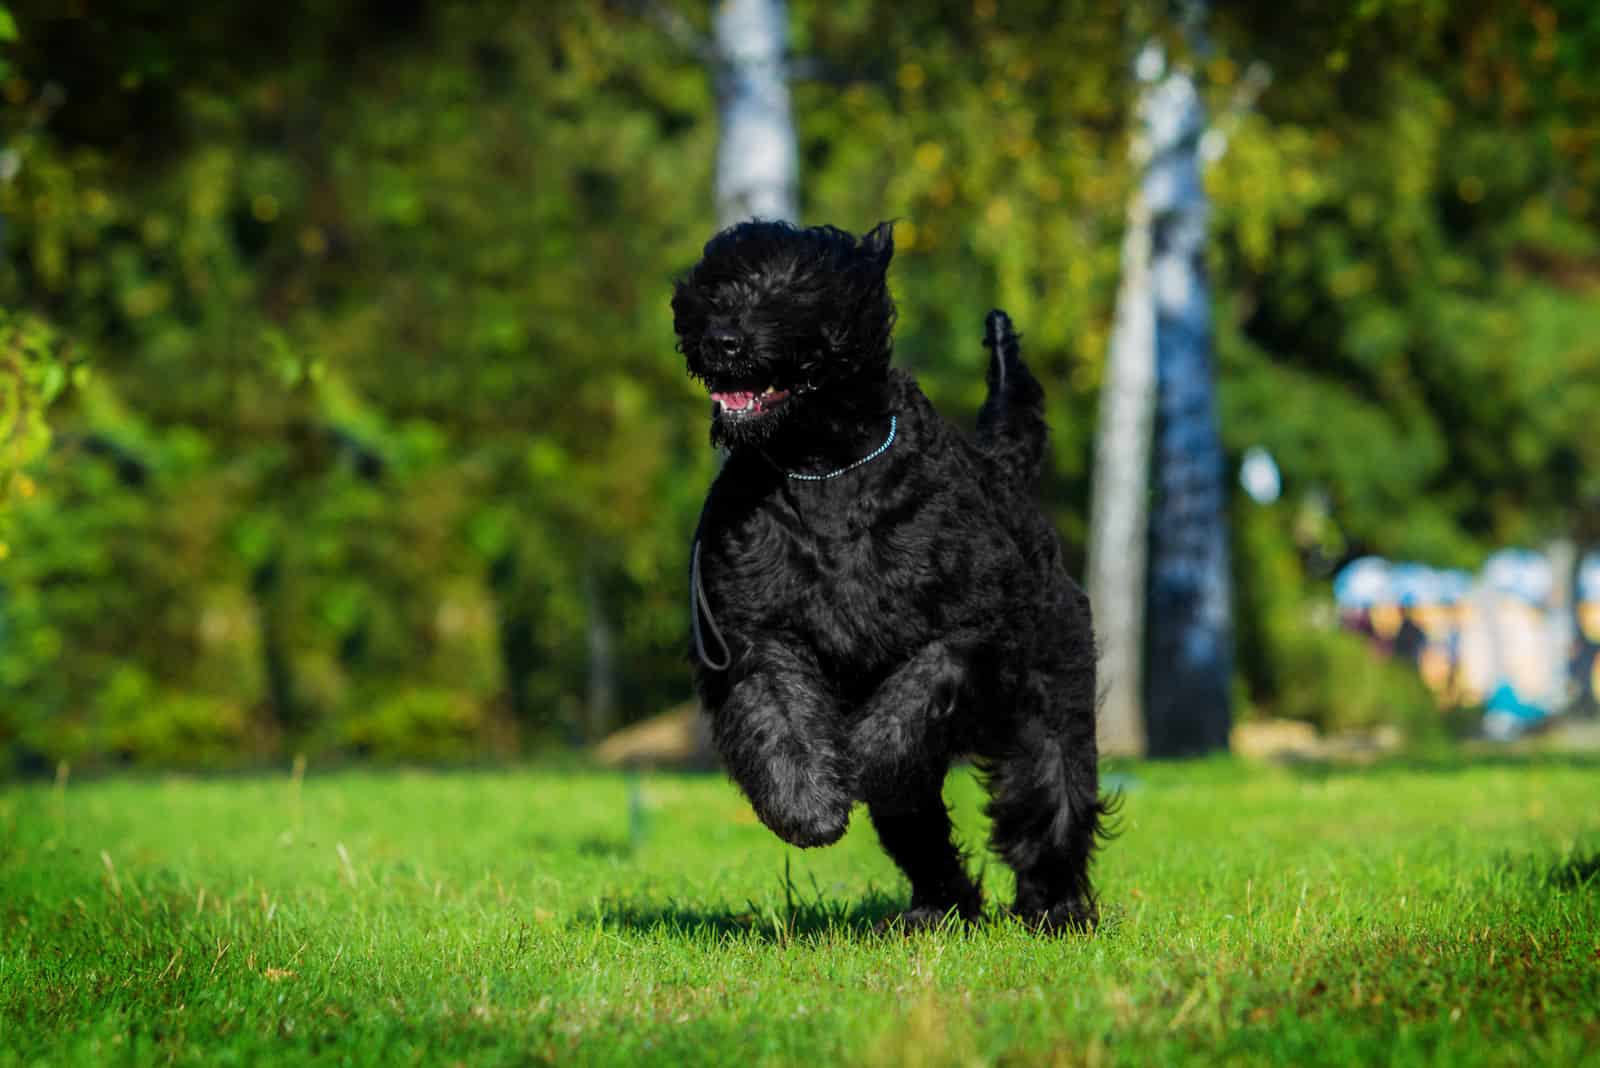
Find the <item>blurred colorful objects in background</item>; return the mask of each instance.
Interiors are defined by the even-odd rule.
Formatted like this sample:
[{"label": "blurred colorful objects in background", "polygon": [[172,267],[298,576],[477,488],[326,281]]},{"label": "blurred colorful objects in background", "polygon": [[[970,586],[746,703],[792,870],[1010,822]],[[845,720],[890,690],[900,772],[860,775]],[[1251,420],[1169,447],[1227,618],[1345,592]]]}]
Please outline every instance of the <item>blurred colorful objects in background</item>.
[{"label": "blurred colorful objects in background", "polygon": [[1483,733],[1490,738],[1511,739],[1567,707],[1592,707],[1600,681],[1600,553],[1587,556],[1578,567],[1572,600],[1557,596],[1556,571],[1548,557],[1525,549],[1504,549],[1489,556],[1476,579],[1459,570],[1439,570],[1415,563],[1391,563],[1373,555],[1352,560],[1335,576],[1334,593],[1342,627],[1367,636],[1375,650],[1412,664],[1443,707],[1483,709]]},{"label": "blurred colorful objects in background", "polygon": [[1576,706],[1593,712],[1600,701],[1600,552],[1585,557],[1579,565],[1576,589],[1576,630],[1572,663],[1572,675],[1577,685]]}]

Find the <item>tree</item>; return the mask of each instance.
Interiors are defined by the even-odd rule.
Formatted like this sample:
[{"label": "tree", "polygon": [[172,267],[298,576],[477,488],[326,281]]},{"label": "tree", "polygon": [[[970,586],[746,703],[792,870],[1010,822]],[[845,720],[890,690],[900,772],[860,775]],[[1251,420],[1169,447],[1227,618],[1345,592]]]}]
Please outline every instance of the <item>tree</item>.
[{"label": "tree", "polygon": [[797,151],[787,78],[787,15],[783,0],[723,0],[715,18],[715,61],[721,131],[718,149],[715,192],[719,225],[725,227],[752,217],[782,220],[797,219]]},{"label": "tree", "polygon": [[[1151,224],[1151,279],[1155,313],[1157,390],[1147,609],[1146,727],[1150,753],[1165,757],[1227,748],[1231,714],[1232,635],[1223,456],[1215,400],[1211,295],[1205,267],[1209,204],[1202,180],[1201,142],[1208,124],[1193,72],[1179,64],[1168,72],[1150,97],[1151,165],[1145,185]],[[1192,0],[1184,8],[1182,21],[1192,50],[1200,52],[1204,2]]]},{"label": "tree", "polygon": [[[1193,75],[1184,65],[1169,68],[1162,46],[1154,38],[1143,44],[1136,61],[1139,127],[1129,147],[1140,177],[1130,194],[1122,251],[1122,276],[1097,434],[1089,586],[1099,636],[1105,698],[1099,735],[1107,753],[1176,755],[1227,747],[1231,669],[1227,537],[1223,512],[1222,457],[1212,385],[1210,295],[1204,274],[1207,202],[1200,175],[1205,116]],[[1183,18],[1191,42],[1198,41],[1203,4],[1190,3]],[[1146,508],[1154,475],[1154,508]]]},{"label": "tree", "polygon": [[1099,748],[1108,755],[1143,755],[1146,749],[1143,674],[1149,471],[1156,368],[1155,305],[1150,290],[1151,232],[1147,185],[1151,177],[1150,157],[1159,53],[1147,44],[1134,68],[1141,87],[1136,114],[1141,127],[1131,140],[1130,154],[1141,180],[1131,189],[1121,256],[1122,272],[1097,424],[1087,585],[1094,612],[1103,700],[1099,729]]}]

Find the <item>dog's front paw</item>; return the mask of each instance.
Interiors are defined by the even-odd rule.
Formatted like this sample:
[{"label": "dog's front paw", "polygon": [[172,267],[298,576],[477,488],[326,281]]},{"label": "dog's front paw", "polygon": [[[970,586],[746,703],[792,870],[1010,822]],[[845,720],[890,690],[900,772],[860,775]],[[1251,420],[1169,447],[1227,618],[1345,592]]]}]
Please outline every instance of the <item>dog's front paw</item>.
[{"label": "dog's front paw", "polygon": [[839,840],[848,828],[851,812],[851,802],[846,794],[841,793],[828,801],[813,797],[802,802],[792,800],[777,802],[773,799],[752,799],[757,815],[765,825],[783,840],[798,847],[809,848],[829,845]]},{"label": "dog's front paw", "polygon": [[840,817],[823,815],[810,819],[793,819],[777,820],[770,818],[764,820],[767,826],[782,839],[790,844],[804,848],[811,848],[831,845],[843,836],[848,826],[849,818],[848,813]]}]

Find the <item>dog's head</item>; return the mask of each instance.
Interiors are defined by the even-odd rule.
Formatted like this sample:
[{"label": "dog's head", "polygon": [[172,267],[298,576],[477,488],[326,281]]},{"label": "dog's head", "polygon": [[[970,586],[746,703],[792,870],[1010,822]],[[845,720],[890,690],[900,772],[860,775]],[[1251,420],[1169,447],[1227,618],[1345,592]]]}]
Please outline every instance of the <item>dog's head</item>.
[{"label": "dog's head", "polygon": [[712,442],[731,447],[760,444],[852,400],[852,395],[879,387],[887,377],[895,312],[885,276],[893,253],[892,223],[883,223],[860,238],[830,226],[802,228],[783,222],[751,221],[721,231],[706,244],[701,261],[677,282],[672,302],[679,350],[685,355],[689,372],[706,386],[713,401]]}]

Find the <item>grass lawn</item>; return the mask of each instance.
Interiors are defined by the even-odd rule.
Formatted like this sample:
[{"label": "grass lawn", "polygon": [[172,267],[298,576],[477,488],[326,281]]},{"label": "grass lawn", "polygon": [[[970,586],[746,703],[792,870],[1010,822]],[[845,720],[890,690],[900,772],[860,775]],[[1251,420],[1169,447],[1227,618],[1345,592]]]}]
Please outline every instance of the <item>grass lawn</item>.
[{"label": "grass lawn", "polygon": [[[1367,771],[1264,769],[1223,762],[1127,768],[1123,831],[1099,861],[1106,920],[1097,937],[1038,938],[1008,920],[905,939],[869,933],[906,895],[861,812],[843,843],[822,851],[791,851],[759,826],[735,791],[719,777],[643,776],[636,807],[624,776],[591,772],[358,773],[217,780],[116,780],[0,789],[0,1064],[241,1063],[885,1064],[1600,1064],[1600,760],[1549,758],[1532,762],[1389,766]],[[980,790],[964,772],[946,790],[969,842],[981,835]],[[1007,898],[1008,874],[991,862],[984,873],[991,900]]]}]

